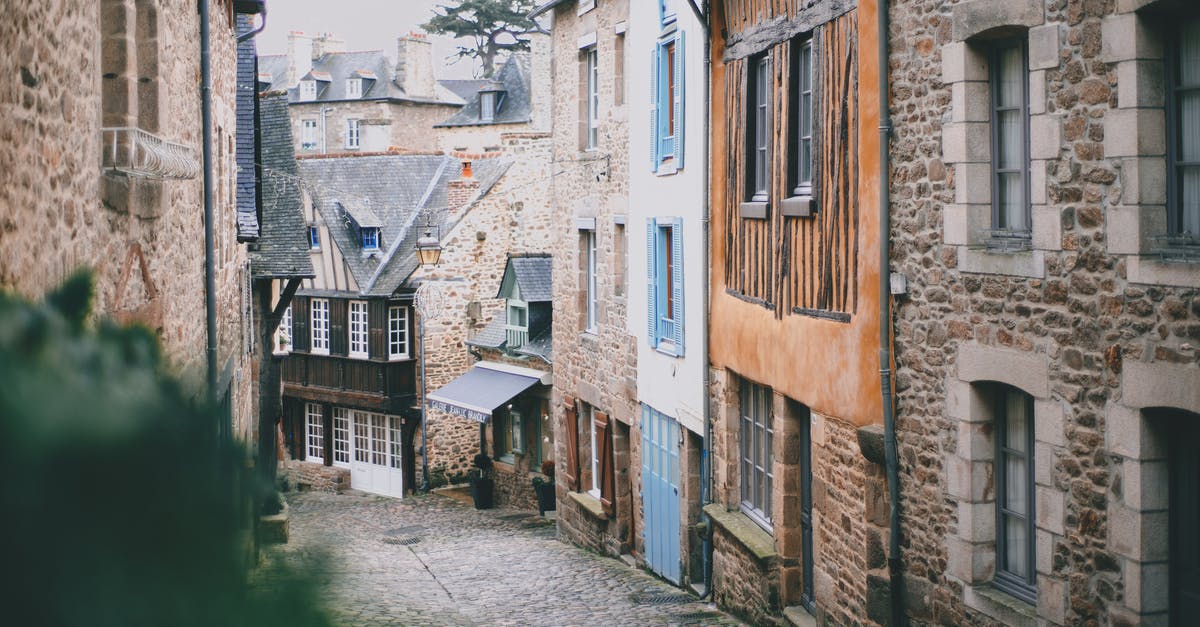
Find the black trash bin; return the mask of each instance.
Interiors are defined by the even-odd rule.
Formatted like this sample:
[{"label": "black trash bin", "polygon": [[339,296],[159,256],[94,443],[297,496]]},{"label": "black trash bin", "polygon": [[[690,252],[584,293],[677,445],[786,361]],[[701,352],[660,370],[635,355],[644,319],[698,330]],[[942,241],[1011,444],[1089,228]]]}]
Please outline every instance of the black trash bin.
[{"label": "black trash bin", "polygon": [[491,509],[494,505],[494,480],[490,478],[483,478],[473,475],[470,479],[470,489],[475,508],[480,510],[487,509]]}]

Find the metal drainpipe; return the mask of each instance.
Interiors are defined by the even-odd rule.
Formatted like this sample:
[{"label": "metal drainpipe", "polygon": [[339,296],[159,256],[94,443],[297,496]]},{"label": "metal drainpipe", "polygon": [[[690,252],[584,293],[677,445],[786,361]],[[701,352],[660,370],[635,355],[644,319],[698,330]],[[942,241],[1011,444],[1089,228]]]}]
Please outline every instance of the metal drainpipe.
[{"label": "metal drainpipe", "polygon": [[214,206],[212,171],[212,134],[209,0],[199,0],[198,10],[200,21],[201,54],[200,58],[201,80],[200,88],[202,124],[202,151],[205,259],[205,304],[207,344],[206,351],[206,378],[210,403],[215,405],[218,398],[217,383],[217,344],[215,262],[213,254],[214,234]]},{"label": "metal drainpipe", "polygon": [[885,468],[890,499],[888,560],[891,626],[903,625],[904,616],[900,551],[900,498],[897,444],[891,376],[890,247],[890,172],[889,143],[891,131],[889,96],[889,20],[887,0],[878,0],[877,8],[878,38],[878,92],[880,112],[879,130],[879,226],[880,230],[879,301],[879,361],[884,429]]},{"label": "metal drainpipe", "polygon": [[[712,477],[711,448],[712,440],[711,417],[711,378],[709,362],[709,309],[711,269],[710,264],[710,206],[711,161],[709,156],[710,144],[711,94],[711,29],[710,20],[711,2],[705,2],[701,22],[704,33],[704,61],[703,65],[704,107],[702,138],[702,152],[704,159],[704,178],[702,186],[702,267],[706,270],[701,293],[704,314],[702,325],[701,356],[703,371],[702,388],[703,392],[702,415],[704,424],[703,447],[701,455],[701,493],[702,507],[712,502]],[[705,591],[703,598],[712,599],[712,522],[702,510],[702,520],[706,526],[703,546]]]}]

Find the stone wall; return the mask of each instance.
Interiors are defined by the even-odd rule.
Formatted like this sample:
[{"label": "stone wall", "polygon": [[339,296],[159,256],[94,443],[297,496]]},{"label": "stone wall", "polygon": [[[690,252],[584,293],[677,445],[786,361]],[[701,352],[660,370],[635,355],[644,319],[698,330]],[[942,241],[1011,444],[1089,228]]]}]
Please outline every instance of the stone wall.
[{"label": "stone wall", "polygon": [[[159,336],[171,368],[198,394],[203,388],[205,359],[203,194],[200,175],[183,180],[137,179],[100,171],[102,115],[113,123],[134,124],[189,149],[198,167],[201,157],[199,90],[199,24],[194,4],[179,0],[163,0],[151,17],[147,5],[129,0],[107,0],[101,3],[24,2],[13,6],[0,30],[3,40],[10,43],[0,55],[0,67],[9,78],[0,92],[0,135],[6,148],[0,154],[4,183],[0,188],[0,286],[38,298],[81,265],[95,270],[96,314],[146,325]],[[246,348],[254,333],[243,325],[242,285],[247,253],[236,243],[234,198],[235,40],[226,2],[216,2],[211,13],[213,136],[219,371],[231,373],[235,433],[248,438],[253,420],[252,368]],[[101,31],[101,5],[121,16],[130,40],[127,57],[118,56],[116,25],[106,37]],[[155,38],[136,30],[135,12],[146,12],[144,24],[156,20]],[[110,99],[102,103],[101,73],[111,73]]]},{"label": "stone wall", "polygon": [[[1200,270],[1194,263],[1162,264],[1146,244],[1162,205],[1162,141],[1161,34],[1149,19],[1129,12],[1149,2],[1024,2],[1001,5],[970,1],[908,0],[893,4],[892,75],[892,270],[908,277],[909,293],[895,302],[896,378],[906,581],[929,592],[910,598],[909,612],[937,623],[986,624],[1036,617],[1057,624],[1131,624],[1164,620],[1166,533],[1151,531],[1166,513],[1127,491],[1158,472],[1148,460],[1164,459],[1151,423],[1144,410],[1156,404],[1196,413],[1196,400],[1175,390],[1193,389],[1200,378],[1195,342],[1200,336]],[[970,35],[983,27],[1008,25],[1028,42],[1030,112],[1037,120],[1031,136],[1033,251],[1005,256],[989,254],[969,245],[970,206],[987,171],[986,140],[987,114],[965,97],[981,80],[986,95],[986,59]],[[994,520],[988,413],[980,404],[986,381],[1006,382],[1034,397],[1037,603],[1014,615],[986,596],[983,586],[994,572],[988,520]],[[984,132],[982,146],[968,138]]]},{"label": "stone wall", "polygon": [[[377,100],[361,101],[307,102],[290,102],[289,109],[296,154],[321,154],[321,109],[329,109],[325,115],[325,148],[327,153],[342,153],[383,151],[393,147],[410,150],[427,150],[438,147],[440,143],[430,138],[437,135],[434,125],[443,121],[458,111],[460,106]],[[372,134],[365,132],[360,135],[360,149],[346,148],[347,119],[360,119],[360,124],[385,125],[388,142],[381,146],[364,143]],[[302,150],[304,120],[316,121],[317,127],[317,148],[310,150]]]},{"label": "stone wall", "polygon": [[351,472],[349,468],[333,466],[295,460],[289,460],[280,464],[280,469],[286,483],[291,488],[300,491],[310,490],[336,493],[340,493],[349,488],[351,484]]},{"label": "stone wall", "polygon": [[[426,322],[427,387],[431,392],[466,372],[475,361],[464,341],[476,335],[497,315],[503,315],[503,301],[495,298],[509,253],[549,251],[550,225],[549,211],[550,161],[550,138],[546,133],[513,133],[502,136],[500,158],[510,162],[509,168],[488,194],[473,199],[459,213],[459,220],[442,236],[443,254],[438,267],[418,269],[415,278],[437,282],[437,288],[445,297],[445,304],[436,317]],[[448,476],[465,476],[479,447],[479,424],[432,409],[427,414],[430,470]]]},{"label": "stone wall", "polygon": [[[561,167],[554,180],[553,232],[554,278],[554,412],[556,423],[556,451],[560,534],[571,541],[610,554],[630,552],[633,545],[640,465],[629,453],[640,439],[636,426],[640,415],[636,403],[636,351],[626,327],[625,292],[618,288],[620,261],[626,253],[616,234],[623,228],[628,204],[628,136],[626,104],[614,100],[616,24],[629,18],[627,1],[597,3],[596,8],[578,16],[576,3],[565,3],[555,9],[552,37],[554,160]],[[615,419],[614,458],[617,509],[612,519],[589,510],[591,496],[569,494],[564,474],[566,454],[564,399],[567,395],[586,403]],[[581,151],[581,102],[586,91],[581,82],[581,41],[590,37],[596,42],[599,76],[598,147]],[[595,230],[597,253],[597,322],[595,332],[585,332],[586,296],[581,247],[581,223]],[[590,457],[590,438],[579,438],[581,467]],[[590,469],[580,481],[590,487]]]}]

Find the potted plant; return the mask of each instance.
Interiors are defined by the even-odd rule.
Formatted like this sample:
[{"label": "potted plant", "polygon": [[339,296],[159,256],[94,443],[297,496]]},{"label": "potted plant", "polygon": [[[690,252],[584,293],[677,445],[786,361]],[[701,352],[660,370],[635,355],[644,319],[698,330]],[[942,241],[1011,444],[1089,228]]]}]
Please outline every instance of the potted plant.
[{"label": "potted plant", "polygon": [[541,466],[541,474],[544,476],[536,476],[532,478],[532,484],[534,488],[538,503],[539,515],[544,515],[546,511],[556,511],[555,472],[555,464],[553,460],[545,460]]},{"label": "potted plant", "polygon": [[476,509],[489,509],[493,507],[494,497],[494,481],[491,477],[492,461],[488,455],[481,453],[474,457],[473,464],[476,470],[471,473],[469,480],[472,498]]}]

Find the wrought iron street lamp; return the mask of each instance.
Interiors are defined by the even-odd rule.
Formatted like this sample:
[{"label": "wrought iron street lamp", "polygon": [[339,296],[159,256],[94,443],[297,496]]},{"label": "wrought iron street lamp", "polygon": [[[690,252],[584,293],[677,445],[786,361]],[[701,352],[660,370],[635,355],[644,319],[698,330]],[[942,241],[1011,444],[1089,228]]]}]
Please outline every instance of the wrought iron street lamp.
[{"label": "wrought iron street lamp", "polygon": [[[426,380],[425,323],[427,318],[433,320],[439,317],[444,308],[444,294],[434,281],[424,281],[417,287],[414,303],[419,315],[421,383],[422,472],[421,491],[426,492],[430,489],[427,444],[427,412],[426,403],[427,389]],[[421,266],[435,265],[439,262],[442,250],[440,240],[432,234],[433,227],[430,223],[432,219],[427,219],[425,235],[418,239],[416,248],[418,260]]]}]

